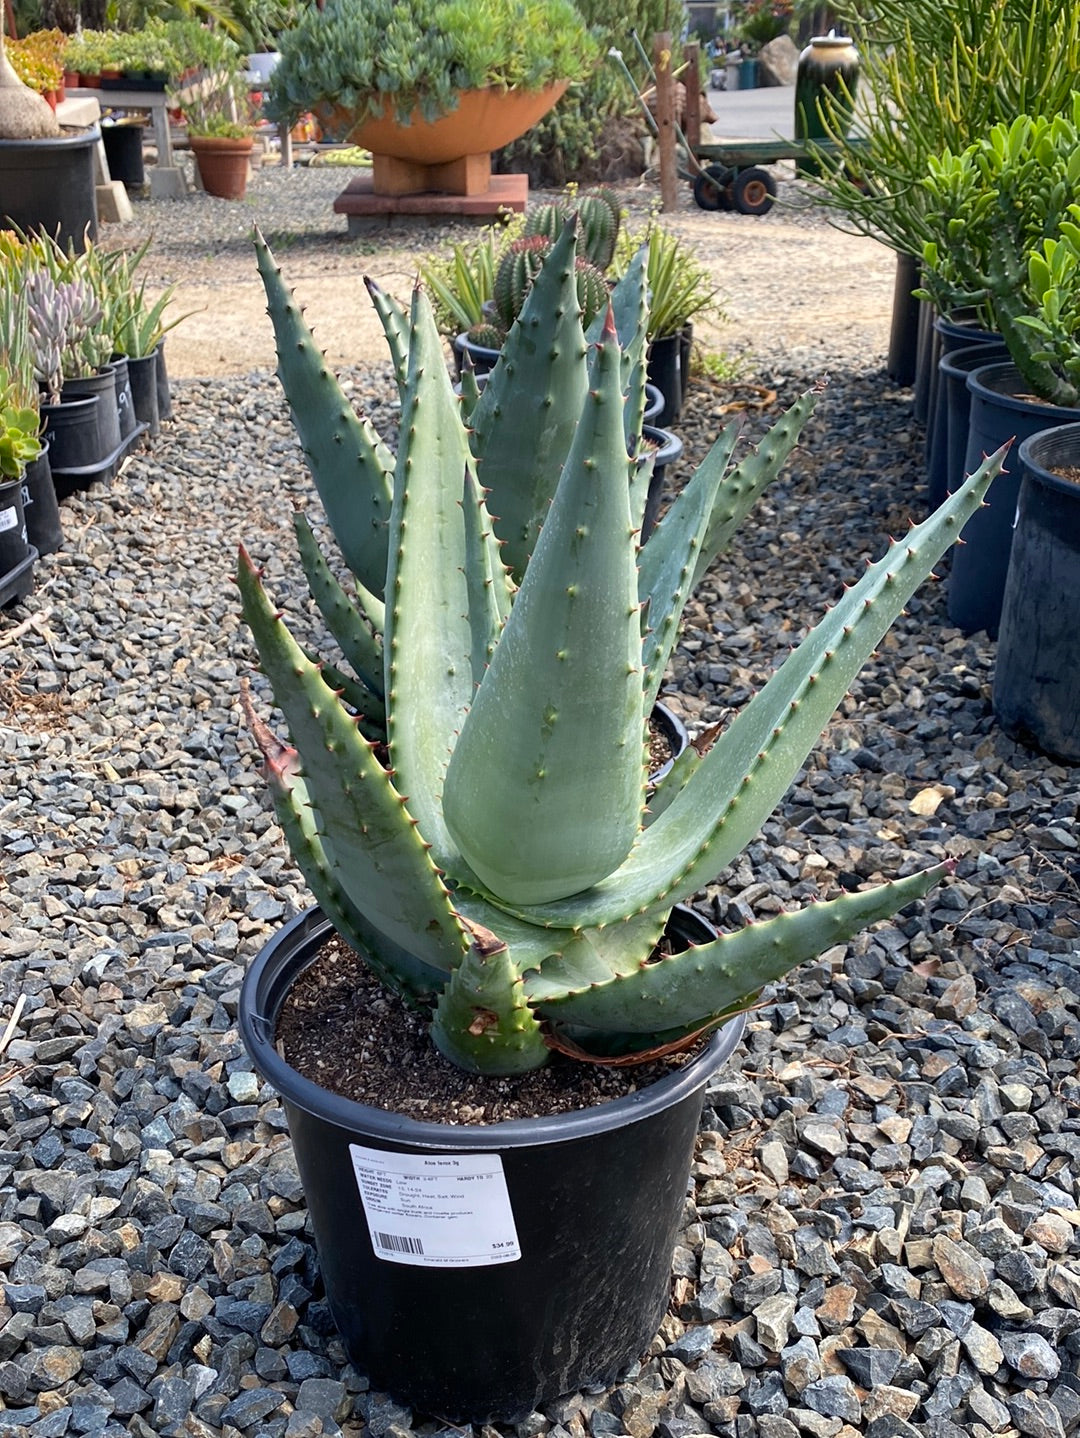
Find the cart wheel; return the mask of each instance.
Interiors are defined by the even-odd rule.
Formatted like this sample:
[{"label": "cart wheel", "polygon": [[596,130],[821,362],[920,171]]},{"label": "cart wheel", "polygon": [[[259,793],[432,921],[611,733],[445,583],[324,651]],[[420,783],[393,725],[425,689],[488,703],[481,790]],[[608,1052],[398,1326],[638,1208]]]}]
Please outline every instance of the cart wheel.
[{"label": "cart wheel", "polygon": [[713,212],[732,209],[729,188],[734,173],[725,166],[715,164],[707,167],[693,181],[693,197],[698,207],[704,210]]},{"label": "cart wheel", "polygon": [[771,209],[777,192],[776,182],[768,172],[760,168],[754,167],[740,172],[731,183],[731,198],[734,208],[740,213],[748,215],[764,215]]}]

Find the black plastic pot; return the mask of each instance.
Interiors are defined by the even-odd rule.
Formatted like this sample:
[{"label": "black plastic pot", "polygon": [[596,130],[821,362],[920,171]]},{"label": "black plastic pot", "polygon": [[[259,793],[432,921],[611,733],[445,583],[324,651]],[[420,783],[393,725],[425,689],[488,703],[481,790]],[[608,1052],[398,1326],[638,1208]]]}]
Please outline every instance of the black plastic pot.
[{"label": "black plastic pot", "polygon": [[655,338],[649,342],[647,357],[647,381],[663,394],[664,404],[657,421],[659,427],[666,427],[679,417],[682,409],[684,390],[682,376],[682,339],[680,333]]},{"label": "black plastic pot", "polygon": [[646,382],[645,389],[645,407],[643,415],[643,423],[650,424],[655,424],[663,410],[665,401],[663,393],[653,384]]},{"label": "black plastic pot", "polygon": [[5,606],[25,598],[33,589],[33,567],[38,554],[29,544],[24,515],[21,478],[0,481],[0,605]]},{"label": "black plastic pot", "polygon": [[54,552],[63,545],[63,533],[57,499],[49,461],[49,448],[47,443],[38,458],[26,466],[22,482],[23,509],[29,543],[41,557]]},{"label": "black plastic pot", "polygon": [[97,126],[82,128],[65,127],[59,137],[28,140],[0,139],[0,226],[39,231],[59,238],[61,245],[83,251],[87,229],[92,240],[97,238],[97,224],[94,151],[101,134]]},{"label": "black plastic pot", "polygon": [[136,421],[146,425],[151,438],[160,434],[160,416],[158,406],[158,392],[157,381],[158,357],[155,352],[146,357],[127,357],[128,379]]},{"label": "black plastic pot", "polygon": [[1080,422],[1037,432],[1020,443],[1018,459],[1021,477],[1016,526],[1002,608],[993,691],[994,714],[1009,735],[1069,764],[1080,764],[1080,484],[1052,472],[1060,468],[1080,469]]},{"label": "black plastic pot", "polygon": [[691,322],[687,322],[679,332],[680,348],[680,372],[681,400],[685,403],[690,383],[692,363],[693,337],[693,326]]},{"label": "black plastic pot", "polygon": [[649,786],[655,786],[665,777],[678,757],[689,745],[689,733],[681,718],[661,702],[656,702],[651,712],[650,724],[665,736],[672,750],[672,756],[667,762],[648,775]]},{"label": "black plastic pot", "polygon": [[124,441],[135,440],[139,431],[140,423],[135,411],[130,381],[129,361],[123,356],[113,358],[109,366],[113,370],[120,438]]},{"label": "black plastic pot", "polygon": [[[962,530],[963,543],[955,548],[949,582],[947,609],[950,620],[967,634],[984,629],[992,639],[997,636],[1011,547],[1020,480],[1019,465],[1013,457],[1006,472],[994,479],[985,506],[975,511]],[[983,366],[969,374],[967,382],[971,397],[968,443],[964,464],[965,473],[973,472],[984,458],[1010,439],[1019,442],[1042,429],[1080,419],[1080,410],[1060,407],[1020,397],[1028,393],[1028,384],[1011,362]]]},{"label": "black plastic pot", "polygon": [[912,293],[920,284],[920,262],[914,255],[897,252],[889,341],[886,365],[888,376],[900,385],[911,385],[915,379],[919,333],[919,302]]},{"label": "black plastic pot", "polygon": [[970,393],[967,387],[967,377],[974,370],[990,363],[1008,361],[1009,353],[1003,342],[993,343],[983,341],[943,353],[939,361],[939,377],[932,434],[933,442],[927,472],[929,509],[935,509],[963,480],[969,428]]},{"label": "black plastic pot", "polygon": [[933,304],[927,300],[919,300],[918,331],[916,370],[913,382],[913,415],[917,422],[925,423],[928,419],[933,381],[940,354],[940,338],[934,327],[936,313]]},{"label": "black plastic pot", "polygon": [[96,413],[99,435],[100,452],[99,458],[103,459],[121,448],[123,437],[121,430],[117,392],[117,372],[110,366],[106,366],[92,375],[64,380],[62,398],[66,400],[97,396],[99,403]]},{"label": "black plastic pot", "polygon": [[166,366],[165,351],[165,341],[163,337],[159,342],[154,351],[157,362],[156,370],[158,415],[160,420],[172,419],[173,413],[171,390]]},{"label": "black plastic pot", "polygon": [[[1001,336],[955,319],[948,319],[938,316],[934,321],[939,359],[930,392],[925,443],[927,482],[932,507],[936,507],[934,497],[939,494],[943,499],[948,489],[948,403],[942,367],[947,357],[953,353],[981,343],[987,347],[996,346],[994,353],[987,353],[987,364],[1000,356],[1003,343]],[[1001,357],[1008,358],[1007,348]]]},{"label": "black plastic pot", "polygon": [[[734,1020],[684,1069],[617,1101],[557,1117],[474,1127],[421,1123],[331,1095],[291,1070],[274,1049],[275,1023],[286,993],[332,932],[319,909],[294,918],[257,956],[245,976],[239,999],[240,1035],[257,1069],[282,1097],[311,1219],[330,1308],[351,1359],[376,1387],[422,1411],[456,1422],[519,1418],[563,1393],[612,1383],[623,1368],[640,1357],[656,1331],[668,1302],[673,1247],[682,1211],[705,1084],[738,1043],[743,1024]],[[377,1258],[360,1190],[363,1181],[373,1208],[370,1173],[382,1164],[391,1170],[425,1159],[424,1176],[481,1170],[499,1177],[473,1181],[503,1192],[512,1222],[500,1224],[501,1243],[516,1237],[520,1257],[492,1262],[482,1226],[474,1249],[479,1265],[427,1266],[391,1233]],[[711,932],[698,916],[683,910],[696,940]]]},{"label": "black plastic pot", "polygon": [[44,432],[49,442],[50,464],[54,474],[98,466],[102,463],[97,413],[100,402],[95,394],[77,400],[73,399],[54,404],[42,403],[41,412]]},{"label": "black plastic pot", "polygon": [[654,449],[653,467],[648,488],[640,538],[642,545],[646,542],[656,525],[662,500],[667,466],[677,462],[683,453],[683,441],[671,432],[653,425],[642,425],[642,438]]},{"label": "black plastic pot", "polygon": [[101,132],[111,179],[120,181],[129,189],[141,190],[145,182],[145,172],[143,156],[143,143],[144,129],[142,125],[102,123]]},{"label": "black plastic pot", "polygon": [[452,346],[457,374],[460,379],[462,367],[467,359],[477,377],[488,373],[496,366],[502,350],[481,345],[469,339],[468,335],[463,333],[455,338]]}]

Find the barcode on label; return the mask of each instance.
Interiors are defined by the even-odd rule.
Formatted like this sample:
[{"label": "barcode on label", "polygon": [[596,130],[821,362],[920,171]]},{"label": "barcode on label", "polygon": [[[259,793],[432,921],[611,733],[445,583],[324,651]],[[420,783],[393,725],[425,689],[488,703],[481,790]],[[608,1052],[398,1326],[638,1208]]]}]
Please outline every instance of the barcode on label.
[{"label": "barcode on label", "polygon": [[374,1235],[377,1245],[381,1248],[388,1251],[422,1255],[424,1250],[422,1241],[415,1237],[404,1235],[386,1233],[377,1231]]}]

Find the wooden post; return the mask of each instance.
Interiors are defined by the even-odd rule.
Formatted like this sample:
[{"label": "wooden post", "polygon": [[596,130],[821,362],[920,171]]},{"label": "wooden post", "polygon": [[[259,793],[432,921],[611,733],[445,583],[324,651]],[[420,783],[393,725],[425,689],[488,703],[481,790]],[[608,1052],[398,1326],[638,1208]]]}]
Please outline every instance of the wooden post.
[{"label": "wooden post", "polygon": [[658,131],[658,148],[661,190],[661,212],[669,212],[678,209],[678,185],[675,125],[674,81],[671,68],[672,50],[671,32],[660,32],[654,36],[653,48],[656,92],[656,120]]},{"label": "wooden post", "polygon": [[696,152],[701,140],[701,79],[700,46],[697,41],[687,43],[684,49],[685,68],[684,73],[685,109],[682,127],[688,145],[692,151]]}]

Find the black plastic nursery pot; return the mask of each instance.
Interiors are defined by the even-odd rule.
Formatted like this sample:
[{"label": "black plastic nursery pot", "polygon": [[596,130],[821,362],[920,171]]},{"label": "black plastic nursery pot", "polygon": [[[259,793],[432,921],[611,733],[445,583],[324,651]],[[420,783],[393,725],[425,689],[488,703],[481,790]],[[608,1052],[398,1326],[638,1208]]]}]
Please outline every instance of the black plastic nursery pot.
[{"label": "black plastic nursery pot", "polygon": [[63,543],[63,533],[57,499],[49,459],[49,447],[47,443],[37,458],[27,465],[22,480],[23,509],[29,544],[35,548],[40,557],[59,550]]},{"label": "black plastic nursery pot", "polygon": [[41,410],[43,429],[49,443],[50,463],[54,475],[71,471],[82,472],[85,468],[99,466],[102,460],[97,413],[100,403],[96,394],[79,399],[62,400],[55,404],[42,403]]},{"label": "black plastic nursery pot", "polygon": [[[620,1100],[557,1117],[470,1127],[421,1123],[344,1099],[317,1087],[286,1065],[273,1046],[277,1018],[288,990],[332,932],[320,910],[312,909],[292,921],[255,957],[238,999],[241,1036],[256,1068],[282,1097],[316,1240],[329,1306],[351,1359],[375,1387],[426,1413],[459,1423],[519,1418],[566,1392],[610,1383],[645,1350],[660,1323],[669,1297],[671,1262],[707,1080],[732,1053],[742,1033],[742,1019],[731,1021],[686,1067]],[[684,910],[687,936],[700,941],[713,932],[701,917]]]},{"label": "black plastic nursery pot", "polygon": [[165,354],[165,340],[161,339],[155,349],[154,353],[156,357],[157,406],[160,420],[172,419],[173,415],[171,389],[167,370]]},{"label": "black plastic nursery pot", "polygon": [[656,525],[663,496],[667,468],[678,461],[684,450],[682,439],[671,432],[654,425],[644,424],[642,428],[642,437],[653,449],[653,467],[648,488],[640,537],[642,545],[648,540]]},{"label": "black plastic nursery pot", "polygon": [[158,359],[156,352],[146,356],[127,358],[128,377],[133,409],[137,422],[145,424],[151,437],[157,437],[160,432],[160,420],[157,381]]},{"label": "black plastic nursery pot", "polygon": [[886,365],[888,376],[899,385],[910,385],[914,381],[917,361],[919,325],[919,302],[912,293],[920,284],[920,261],[913,255],[897,251],[889,340]]},{"label": "black plastic nursery pot", "polygon": [[648,776],[648,784],[653,787],[664,778],[680,754],[688,747],[690,740],[689,733],[681,718],[665,705],[658,701],[653,707],[650,717],[650,725],[665,737],[671,749],[671,758]]},{"label": "black plastic nursery pot", "polygon": [[983,345],[986,350],[985,364],[1009,356],[1000,336],[955,319],[939,317],[933,322],[938,341],[939,360],[931,388],[925,443],[925,452],[928,492],[931,508],[935,508],[957,482],[949,480],[948,435],[948,389],[944,366],[951,355]]},{"label": "black plastic nursery pot", "polygon": [[21,477],[0,480],[0,606],[6,606],[24,599],[33,589],[33,569],[38,553],[29,544],[24,515]]},{"label": "black plastic nursery pot", "polygon": [[108,123],[100,126],[111,180],[120,180],[128,189],[141,190],[145,182],[145,173],[143,149],[144,126],[140,124]]},{"label": "black plastic nursery pot", "polygon": [[994,714],[1007,734],[1069,764],[1080,763],[1080,483],[1053,472],[1066,467],[1080,472],[1080,422],[1038,432],[1021,442],[1018,459],[1021,478],[1016,526],[1002,608],[993,691]]},{"label": "black plastic nursery pot", "polygon": [[661,427],[666,427],[678,418],[682,409],[684,393],[682,356],[683,342],[681,334],[674,334],[655,338],[650,341],[647,354],[647,380],[663,394],[664,404],[656,422]]},{"label": "black plastic nursery pot", "polygon": [[100,399],[96,413],[99,433],[100,457],[108,456],[120,448],[122,441],[117,393],[117,375],[113,366],[106,366],[93,374],[77,378],[65,379],[61,396],[66,400],[84,398],[95,395]]},{"label": "black plastic nursery pot", "polygon": [[133,441],[136,437],[141,426],[135,411],[130,381],[129,360],[125,357],[115,357],[108,366],[113,370],[120,437],[122,441]]},{"label": "black plastic nursery pot", "polygon": [[977,342],[942,354],[939,363],[939,383],[934,417],[935,431],[927,472],[928,503],[931,510],[936,509],[964,478],[964,463],[967,449],[970,411],[970,392],[967,386],[968,375],[984,365],[1007,361],[1010,355],[1004,343]]},{"label": "black plastic nursery pot", "polygon": [[[947,607],[949,619],[967,634],[984,629],[991,638],[997,637],[1012,542],[1021,472],[1013,448],[1008,468],[995,479],[984,506],[976,511],[961,530],[962,543],[954,549],[949,583]],[[1080,410],[1061,407],[1021,397],[1029,393],[1029,385],[1012,363],[997,363],[978,368],[966,378],[971,397],[967,450],[964,463],[964,473],[972,473],[982,461],[1009,439],[1020,442],[1044,428],[1080,420]]]},{"label": "black plastic nursery pot", "polygon": [[501,354],[501,349],[480,345],[470,339],[466,333],[458,335],[453,342],[452,347],[457,378],[460,379],[463,366],[468,361],[477,377],[489,373],[495,366]]},{"label": "black plastic nursery pot", "polygon": [[80,253],[85,247],[85,234],[96,240],[97,226],[94,150],[101,136],[97,125],[84,128],[63,127],[60,136],[33,140],[0,139],[0,226],[50,234],[58,238],[65,250],[71,244]]}]

